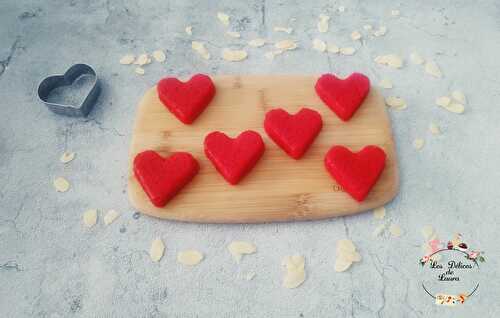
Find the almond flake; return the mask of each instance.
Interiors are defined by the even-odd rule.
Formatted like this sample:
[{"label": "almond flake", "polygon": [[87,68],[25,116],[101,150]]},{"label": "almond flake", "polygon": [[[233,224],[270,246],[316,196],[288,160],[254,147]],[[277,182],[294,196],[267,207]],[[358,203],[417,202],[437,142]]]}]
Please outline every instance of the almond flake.
[{"label": "almond flake", "polygon": [[432,61],[427,61],[425,65],[425,72],[432,76],[437,78],[441,78],[442,76],[441,70],[440,69],[436,62]]},{"label": "almond flake", "polygon": [[352,265],[352,261],[342,258],[337,258],[335,262],[335,264],[334,268],[336,272],[341,272],[345,271]]},{"label": "almond flake", "polygon": [[192,35],[192,31],[193,27],[191,26],[187,26],[185,29],[186,34],[191,35]]},{"label": "almond flake", "polygon": [[233,241],[228,245],[228,249],[237,263],[241,261],[243,255],[252,254],[256,252],[256,248],[255,245],[249,242],[241,241]]},{"label": "almond flake", "polygon": [[393,88],[392,82],[388,79],[382,79],[379,84],[382,88],[389,89]]},{"label": "almond flake", "polygon": [[291,34],[293,32],[293,28],[288,28],[280,26],[277,26],[272,29],[276,32],[283,32],[289,34]]},{"label": "almond flake", "polygon": [[399,16],[400,15],[400,11],[398,10],[391,10],[391,15],[395,17]]},{"label": "almond flake", "polygon": [[377,37],[384,36],[387,32],[387,28],[384,26],[380,26],[379,29],[373,32],[373,35]]},{"label": "almond flake", "polygon": [[451,103],[451,98],[447,96],[443,96],[441,97],[437,97],[435,101],[436,105],[447,108],[446,107]]},{"label": "almond flake", "polygon": [[57,177],[53,182],[53,185],[57,192],[65,192],[69,190],[70,186],[69,182],[65,178],[61,177]]},{"label": "almond flake", "polygon": [[276,56],[283,53],[283,51],[282,50],[279,50],[275,51],[270,51],[265,53],[264,56],[268,59],[272,60]]},{"label": "almond flake", "polygon": [[151,63],[151,58],[146,53],[138,56],[136,62],[135,60],[134,64],[137,65],[141,66],[146,65]]},{"label": "almond flake", "polygon": [[462,104],[465,104],[466,102],[466,98],[462,91],[456,90],[454,90],[451,95],[453,99]]},{"label": "almond flake", "polygon": [[385,101],[386,105],[398,110],[401,110],[406,108],[407,106],[406,102],[402,98],[394,96],[390,96],[386,98],[385,97]]},{"label": "almond flake", "polygon": [[374,237],[377,237],[381,235],[385,229],[385,224],[381,224],[379,225],[374,229],[373,234]]},{"label": "almond flake", "polygon": [[369,24],[367,24],[363,26],[363,29],[369,31],[367,30],[372,30],[373,28],[373,26]]},{"label": "almond flake", "polygon": [[60,162],[65,164],[71,162],[75,157],[75,153],[73,152],[67,152],[67,151],[63,153],[60,158]]},{"label": "almond flake", "polygon": [[112,223],[118,218],[120,214],[117,211],[113,210],[109,210],[104,217],[104,221],[105,225],[108,225]]},{"label": "almond flake", "polygon": [[120,59],[119,63],[123,65],[129,65],[133,63],[135,59],[135,56],[132,54],[127,54]]},{"label": "almond flake", "polygon": [[441,133],[440,129],[438,125],[434,123],[431,123],[429,126],[429,130],[433,135],[437,135],[441,134]]},{"label": "almond flake", "polygon": [[345,7],[343,6],[339,6],[338,9],[338,11],[342,13],[343,12],[345,12]]},{"label": "almond flake", "polygon": [[202,253],[196,250],[184,250],[186,251],[182,251],[177,254],[177,261],[181,264],[190,266],[194,266],[198,264],[202,261],[204,257]]},{"label": "almond flake", "polygon": [[203,58],[207,60],[210,59],[210,54],[206,48],[205,47],[203,42],[196,41],[192,41],[192,49],[196,52]]},{"label": "almond flake", "polygon": [[383,206],[376,208],[373,210],[373,214],[374,218],[379,219],[383,219],[385,217],[386,211],[385,207]]},{"label": "almond flake", "polygon": [[354,55],[356,51],[356,49],[352,47],[344,47],[339,49],[340,54],[350,56],[350,55]]},{"label": "almond flake", "polygon": [[352,252],[356,251],[356,248],[354,244],[351,240],[347,239],[342,239],[338,241],[336,246],[337,252],[343,251]]},{"label": "almond flake", "polygon": [[353,31],[351,34],[351,39],[355,41],[358,40],[360,40],[362,36],[360,32],[358,31]]},{"label": "almond flake", "polygon": [[155,50],[152,54],[153,57],[156,61],[161,63],[165,61],[166,60],[166,56],[164,52],[161,50]]},{"label": "almond flake", "polygon": [[301,285],[305,280],[305,257],[298,255],[288,256],[283,260],[283,264],[286,268],[286,272],[285,276],[283,280],[283,286],[286,288],[292,289],[297,287]]},{"label": "almond flake", "polygon": [[275,42],[275,47],[281,50],[293,50],[297,48],[297,45],[295,41],[291,40],[283,40],[276,43]]},{"label": "almond flake", "polygon": [[240,38],[241,36],[239,32],[229,31],[227,31],[226,34],[227,35],[234,38]]},{"label": "almond flake", "polygon": [[403,60],[397,55],[393,54],[390,54],[386,55],[378,56],[375,58],[375,62],[381,65],[386,65],[393,68],[401,68],[403,65]]},{"label": "almond flake", "polygon": [[454,113],[461,114],[463,113],[465,109],[464,105],[455,102],[451,102],[448,106],[444,107],[444,108],[450,112]]},{"label": "almond flake", "polygon": [[145,74],[145,70],[141,67],[136,67],[138,68],[134,68],[136,69],[134,70],[136,74],[140,75],[144,75]]},{"label": "almond flake", "polygon": [[412,52],[410,55],[410,60],[413,64],[420,65],[424,63],[426,61],[416,52]]},{"label": "almond flake", "polygon": [[266,40],[261,38],[257,38],[248,42],[248,46],[249,45],[253,47],[261,47],[265,45],[266,44]]},{"label": "almond flake", "polygon": [[326,15],[322,14],[319,16],[319,20],[317,25],[318,31],[322,33],[326,33],[328,31],[329,27],[329,21],[330,17]]},{"label": "almond flake", "polygon": [[217,15],[218,20],[225,26],[228,26],[230,21],[230,16],[222,12],[218,12]]},{"label": "almond flake", "polygon": [[160,238],[156,238],[156,239],[152,241],[149,253],[150,257],[153,262],[158,262],[160,261],[164,254],[165,246],[163,242]]},{"label": "almond flake", "polygon": [[421,231],[424,238],[424,239],[429,240],[432,236],[434,234],[434,230],[432,226],[431,225],[427,225],[423,227]]},{"label": "almond flake", "polygon": [[318,51],[321,52],[325,52],[327,46],[325,42],[319,39],[314,39],[313,42],[313,49]]},{"label": "almond flake", "polygon": [[395,237],[400,237],[402,235],[402,231],[400,227],[396,224],[392,223],[389,228],[389,232]]},{"label": "almond flake", "polygon": [[359,262],[361,259],[361,255],[356,252],[356,248],[352,241],[347,239],[342,239],[337,242],[336,251],[335,271],[342,272],[346,270],[350,267],[353,262]]},{"label": "almond flake", "polygon": [[336,54],[340,52],[340,48],[337,45],[333,44],[328,44],[327,46],[327,50],[329,53],[333,53]]},{"label": "almond flake", "polygon": [[422,149],[425,143],[425,141],[421,138],[416,138],[413,143],[414,148],[417,150],[418,150]]},{"label": "almond flake", "polygon": [[247,58],[248,55],[246,51],[242,50],[235,50],[225,49],[223,50],[223,54],[222,56],[224,60],[234,62],[241,61]]},{"label": "almond flake", "polygon": [[86,227],[90,228],[94,226],[97,222],[97,210],[95,209],[90,209],[86,211],[85,211],[83,215],[83,222]]}]

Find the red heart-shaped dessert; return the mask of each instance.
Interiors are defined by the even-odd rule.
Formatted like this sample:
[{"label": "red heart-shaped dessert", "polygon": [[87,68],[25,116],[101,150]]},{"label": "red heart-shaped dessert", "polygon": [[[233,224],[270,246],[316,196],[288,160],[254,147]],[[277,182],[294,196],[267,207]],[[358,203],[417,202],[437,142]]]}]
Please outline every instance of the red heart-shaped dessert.
[{"label": "red heart-shaped dessert", "polygon": [[345,79],[340,79],[332,74],[324,74],[316,81],[315,90],[322,101],[344,121],[348,121],[360,106],[365,98],[368,94],[370,89],[370,81],[365,75],[358,73],[354,73]]},{"label": "red heart-shaped dessert", "polygon": [[162,207],[180,191],[199,171],[199,165],[197,161],[191,154],[183,152],[174,153],[166,158],[161,157],[157,152],[151,150],[147,150],[136,155],[134,162],[134,172],[135,176],[150,199],[153,204],[158,207]]},{"label": "red heart-shaped dessert", "polygon": [[231,184],[236,184],[253,168],[262,155],[265,148],[264,143],[260,135],[253,131],[243,131],[237,138],[233,139],[221,132],[216,131],[210,133],[205,137],[204,146],[205,154],[222,176]]},{"label": "red heart-shaped dessert", "polygon": [[360,151],[356,153],[351,152],[349,149],[343,146],[335,146],[330,149],[326,155],[324,160],[326,168],[331,175],[338,183],[347,192],[355,199],[360,202],[363,201],[380,176],[385,166],[386,154],[380,147],[371,145],[365,147]]},{"label": "red heart-shaped dessert", "polygon": [[291,115],[283,109],[274,109],[266,113],[264,124],[264,128],[271,139],[289,155],[295,159],[299,159],[307,150],[321,130],[322,126],[322,119],[320,114],[316,111],[306,108],[302,108],[298,113]]},{"label": "red heart-shaped dessert", "polygon": [[176,78],[171,77],[160,80],[157,86],[157,90],[159,98],[164,105],[181,121],[186,124],[191,124],[203,111],[211,101],[215,94],[215,87],[211,79],[207,75],[201,74],[196,74],[188,81],[184,83]]}]

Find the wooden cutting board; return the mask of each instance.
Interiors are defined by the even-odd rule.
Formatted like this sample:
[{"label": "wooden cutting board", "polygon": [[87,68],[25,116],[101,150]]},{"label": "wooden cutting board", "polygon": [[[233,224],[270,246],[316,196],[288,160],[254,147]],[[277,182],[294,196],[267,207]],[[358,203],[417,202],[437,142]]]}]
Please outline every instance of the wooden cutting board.
[{"label": "wooden cutting board", "polygon": [[[132,205],[140,212],[160,218],[194,222],[219,223],[254,223],[276,221],[309,220],[352,214],[384,205],[396,195],[399,186],[397,156],[390,123],[381,94],[373,87],[362,105],[349,122],[342,122],[317,96],[314,89],[317,76],[214,76],[213,80],[217,91],[211,103],[192,125],[184,125],[172,115],[158,99],[155,86],[148,90],[139,104],[132,137],[129,162],[128,192]],[[187,151],[197,158],[200,164],[200,172],[186,187],[163,208],[158,208],[152,205],[133,174],[132,163],[136,154],[150,148],[165,156],[177,151]],[[381,146],[387,154],[386,166],[379,180],[363,203],[356,202],[336,184],[324,168],[323,157],[332,145],[344,145],[356,151],[369,144]],[[259,132],[264,140],[266,147],[264,155],[251,172],[236,186],[229,185],[218,173],[203,153],[203,139],[210,131],[219,130],[234,138],[241,132],[249,129]],[[285,154],[266,134],[263,127],[265,113],[272,108],[281,107],[293,114],[303,106],[315,109],[322,114],[323,129],[302,159],[297,161]]]}]

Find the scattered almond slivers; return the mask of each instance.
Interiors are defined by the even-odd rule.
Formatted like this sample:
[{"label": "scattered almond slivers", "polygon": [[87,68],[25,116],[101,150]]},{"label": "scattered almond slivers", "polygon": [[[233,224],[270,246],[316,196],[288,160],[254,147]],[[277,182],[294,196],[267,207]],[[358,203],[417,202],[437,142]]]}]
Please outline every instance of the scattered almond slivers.
[{"label": "scattered almond slivers", "polygon": [[425,143],[425,141],[421,138],[416,138],[413,143],[415,149],[418,150],[422,149]]},{"label": "scattered almond slivers", "polygon": [[393,85],[391,81],[387,79],[382,79],[379,84],[382,88],[389,89],[393,88]]},{"label": "scattered almond slivers", "polygon": [[429,126],[429,130],[433,135],[437,135],[441,134],[441,131],[438,125],[434,123],[431,123]]},{"label": "scattered almond slivers", "polygon": [[291,40],[282,40],[280,41],[275,43],[275,47],[278,49],[283,50],[293,50],[297,48],[297,45],[295,41]]},{"label": "scattered almond slivers", "polygon": [[337,45],[333,44],[328,44],[327,46],[327,50],[329,53],[333,53],[336,54],[340,52],[340,48]]},{"label": "scattered almond slivers", "polygon": [[351,39],[355,41],[358,40],[360,40],[362,36],[360,32],[358,31],[353,31],[351,34]]},{"label": "scattered almond slivers", "polygon": [[466,98],[463,92],[462,92],[458,90],[454,90],[451,95],[453,99],[462,104],[465,104],[466,102]]},{"label": "scattered almond slivers", "polygon": [[314,39],[313,42],[313,49],[318,51],[321,52],[325,52],[327,48],[327,46],[325,42],[319,39]]},{"label": "scattered almond slivers", "polygon": [[286,268],[286,272],[283,281],[283,285],[285,288],[292,289],[297,287],[301,285],[305,280],[305,258],[300,255],[294,255],[292,256],[288,256],[283,259],[283,264]]},{"label": "scattered almond slivers", "polygon": [[227,35],[234,38],[240,38],[241,36],[239,32],[231,31],[227,31],[226,34]]},{"label": "scattered almond slivers", "polygon": [[375,58],[375,62],[381,65],[386,65],[393,68],[400,68],[403,66],[403,62],[402,58],[397,55],[393,54],[389,54],[387,55],[378,56]]},{"label": "scattered almond slivers", "polygon": [[147,53],[146,53],[139,55],[133,64],[141,66],[146,65],[151,63],[151,59]]},{"label": "scattered almond slivers", "polygon": [[338,11],[342,13],[345,12],[345,7],[343,6],[339,6],[338,9]]},{"label": "scattered almond slivers", "polygon": [[456,91],[452,93],[453,100],[448,96],[444,96],[436,98],[435,103],[439,106],[444,108],[450,112],[460,114],[464,113],[465,107],[460,101],[465,101],[465,97],[462,92],[458,93]]},{"label": "scattered almond slivers", "polygon": [[354,55],[356,51],[356,49],[352,47],[343,47],[339,49],[340,54],[350,56],[350,55]]},{"label": "scattered almond slivers", "polygon": [[186,34],[191,35],[192,35],[192,31],[193,27],[191,26],[187,26],[185,29]]},{"label": "scattered almond slivers", "polygon": [[399,225],[392,223],[389,227],[389,232],[390,232],[392,236],[396,237],[400,237],[402,235],[402,231]]},{"label": "scattered almond slivers", "polygon": [[138,68],[134,68],[136,69],[134,70],[136,74],[140,75],[144,75],[145,74],[145,70],[141,67],[136,67]]},{"label": "scattered almond slivers", "polygon": [[104,217],[104,221],[105,225],[109,225],[115,221],[119,216],[120,214],[115,210],[112,209],[108,211]]},{"label": "scattered almond slivers", "polygon": [[75,157],[75,153],[73,152],[69,152],[67,151],[63,153],[60,158],[60,162],[65,164],[71,162]]},{"label": "scattered almond slivers", "polygon": [[135,60],[135,56],[132,54],[127,54],[120,59],[119,63],[123,65],[128,65],[132,64]]},{"label": "scattered almond slivers", "polygon": [[164,254],[165,246],[161,238],[156,238],[156,239],[152,241],[149,253],[150,257],[153,262],[159,262],[163,256]]},{"label": "scattered almond slivers", "polygon": [[230,16],[222,12],[218,12],[217,15],[218,20],[225,26],[228,26],[230,21]]},{"label": "scattered almond slivers", "polygon": [[289,34],[291,34],[293,32],[293,28],[288,28],[280,26],[277,26],[272,29],[276,32],[283,32]]},{"label": "scattered almond slivers", "polygon": [[202,261],[204,257],[202,253],[196,250],[184,250],[186,251],[182,251],[177,254],[177,259],[178,263],[189,266],[194,266],[198,264]]},{"label": "scattered almond slivers", "polygon": [[70,187],[70,183],[63,177],[58,177],[53,181],[53,185],[57,192],[64,192],[68,191]]},{"label": "scattered almond slivers", "polygon": [[385,217],[386,211],[385,207],[383,206],[376,208],[373,211],[373,217],[377,219],[383,219]]},{"label": "scattered almond slivers", "polygon": [[231,254],[238,264],[241,260],[243,255],[245,255],[252,254],[256,252],[256,248],[255,245],[249,242],[241,241],[233,241],[228,245],[228,249]]},{"label": "scattered almond slivers", "polygon": [[255,38],[257,39],[250,40],[248,43],[249,46],[256,47],[261,47],[265,45],[266,44],[266,40],[262,38]]},{"label": "scattered almond slivers", "polygon": [[326,33],[328,31],[329,27],[329,21],[330,17],[326,15],[322,14],[320,14],[318,23],[317,24],[318,31],[322,33]]},{"label": "scattered almond slivers", "polygon": [[241,61],[247,58],[248,55],[246,51],[242,50],[231,50],[226,48],[226,49],[223,50],[223,54],[222,56],[224,60],[234,62]]},{"label": "scattered almond slivers", "polygon": [[430,60],[425,63],[425,72],[432,76],[437,78],[441,78],[442,77],[442,73],[439,67],[436,63],[435,61]]},{"label": "scattered almond slivers", "polygon": [[407,106],[406,102],[402,98],[394,96],[390,96],[386,98],[385,97],[385,101],[386,105],[396,110],[402,110],[406,108],[407,108]]},{"label": "scattered almond slivers", "polygon": [[161,50],[157,50],[153,51],[152,55],[155,60],[160,63],[164,62],[166,60],[166,56],[164,52]]},{"label": "scattered almond slivers", "polygon": [[94,226],[97,222],[97,210],[95,209],[90,209],[86,211],[85,211],[83,215],[83,222],[86,227],[90,228]]},{"label": "scattered almond slivers", "polygon": [[426,61],[416,52],[412,52],[410,55],[410,60],[413,64],[420,65],[424,63]]},{"label": "scattered almond slivers", "polygon": [[379,29],[373,32],[373,35],[377,37],[384,36],[387,32],[387,28],[384,26],[380,26]]},{"label": "scattered almond slivers", "polygon": [[351,266],[353,262],[358,262],[361,260],[361,256],[356,250],[356,248],[352,241],[347,239],[342,239],[337,242],[336,251],[336,259],[334,268],[336,272],[342,272],[347,270]]},{"label": "scattered almond slivers", "polygon": [[283,50],[278,50],[274,51],[270,51],[265,53],[264,55],[266,58],[271,60],[275,58],[274,57],[283,53]]},{"label": "scattered almond slivers", "polygon": [[203,58],[207,60],[210,59],[210,54],[206,48],[203,42],[196,41],[192,41],[192,46],[191,44],[192,49],[196,52]]}]

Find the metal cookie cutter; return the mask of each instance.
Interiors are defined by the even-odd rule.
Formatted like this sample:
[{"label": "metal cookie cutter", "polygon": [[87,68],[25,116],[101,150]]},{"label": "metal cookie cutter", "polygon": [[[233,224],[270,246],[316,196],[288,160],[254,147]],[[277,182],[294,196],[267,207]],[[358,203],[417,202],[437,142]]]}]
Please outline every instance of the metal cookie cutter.
[{"label": "metal cookie cutter", "polygon": [[[92,109],[100,92],[100,87],[97,75],[93,68],[86,64],[75,64],[68,69],[63,75],[52,75],[42,80],[38,87],[38,97],[42,102],[46,104],[49,109],[55,113],[68,116],[77,117],[85,117]],[[48,97],[51,91],[59,87],[71,85],[76,79],[83,75],[88,75],[92,75],[94,79],[92,87],[89,92],[80,105],[75,105],[54,103],[49,101]]]}]

